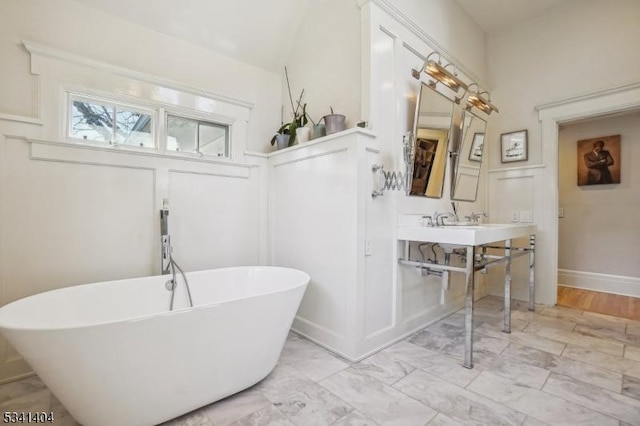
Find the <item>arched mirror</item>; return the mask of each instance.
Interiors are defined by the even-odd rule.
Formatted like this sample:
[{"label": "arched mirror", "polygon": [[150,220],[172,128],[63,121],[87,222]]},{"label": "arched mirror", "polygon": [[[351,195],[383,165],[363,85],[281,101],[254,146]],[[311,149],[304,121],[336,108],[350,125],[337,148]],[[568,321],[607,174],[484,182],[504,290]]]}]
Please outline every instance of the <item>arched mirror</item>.
[{"label": "arched mirror", "polygon": [[447,153],[450,136],[454,102],[436,91],[429,85],[422,83],[420,92],[417,101],[413,132],[415,136],[413,150],[413,162],[409,194],[441,199],[444,185]]},{"label": "arched mirror", "polygon": [[[485,141],[486,121],[468,109],[464,110],[461,109],[456,111],[461,114],[455,114],[454,121],[459,121],[461,126],[461,135],[459,144],[452,143],[452,158],[451,165],[452,169],[451,192],[451,199],[457,201],[476,201]],[[457,150],[455,145],[458,145]]]}]

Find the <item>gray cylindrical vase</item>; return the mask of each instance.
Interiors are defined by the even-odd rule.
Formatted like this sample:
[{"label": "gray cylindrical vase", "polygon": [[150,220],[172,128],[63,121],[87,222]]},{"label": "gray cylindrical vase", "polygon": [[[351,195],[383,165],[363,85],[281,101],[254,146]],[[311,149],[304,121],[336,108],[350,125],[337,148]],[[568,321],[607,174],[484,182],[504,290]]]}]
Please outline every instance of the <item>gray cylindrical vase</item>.
[{"label": "gray cylindrical vase", "polygon": [[325,124],[321,123],[318,123],[312,127],[312,132],[311,139],[314,139],[322,137],[326,135],[326,129]]},{"label": "gray cylindrical vase", "polygon": [[290,138],[290,135],[286,134],[278,134],[276,137],[276,146],[278,150],[283,149],[288,147]]},{"label": "gray cylindrical vase", "polygon": [[332,114],[324,116],[326,128],[326,134],[328,135],[339,132],[345,130],[345,116],[341,114]]}]

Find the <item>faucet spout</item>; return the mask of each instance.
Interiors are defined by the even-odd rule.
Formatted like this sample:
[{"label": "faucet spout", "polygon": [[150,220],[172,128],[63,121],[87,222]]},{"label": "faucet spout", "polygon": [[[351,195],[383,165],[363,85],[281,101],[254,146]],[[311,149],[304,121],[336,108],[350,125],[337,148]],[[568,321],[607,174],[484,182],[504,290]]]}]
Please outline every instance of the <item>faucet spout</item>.
[{"label": "faucet spout", "polygon": [[476,223],[478,223],[480,218],[484,217],[488,217],[488,216],[485,212],[481,212],[477,213],[472,212],[471,216],[471,220]]},{"label": "faucet spout", "polygon": [[436,212],[435,215],[435,220],[436,226],[446,226],[444,219],[447,218],[452,219],[457,222],[458,218],[456,214],[451,212],[446,212],[440,213]]}]

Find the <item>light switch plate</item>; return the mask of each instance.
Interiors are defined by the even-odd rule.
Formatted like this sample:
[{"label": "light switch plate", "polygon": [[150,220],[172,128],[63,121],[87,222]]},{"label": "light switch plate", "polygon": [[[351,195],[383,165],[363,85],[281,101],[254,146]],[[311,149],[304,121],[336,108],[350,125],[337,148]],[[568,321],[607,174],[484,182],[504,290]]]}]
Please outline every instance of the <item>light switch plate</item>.
[{"label": "light switch plate", "polygon": [[533,222],[533,216],[532,211],[521,211],[520,214],[520,222],[526,223],[530,223]]},{"label": "light switch plate", "polygon": [[511,216],[511,221],[514,222],[519,222],[520,220],[520,212],[516,211],[512,211]]},{"label": "light switch plate", "polygon": [[367,239],[365,241],[365,256],[371,256],[372,254],[372,245],[371,240]]}]

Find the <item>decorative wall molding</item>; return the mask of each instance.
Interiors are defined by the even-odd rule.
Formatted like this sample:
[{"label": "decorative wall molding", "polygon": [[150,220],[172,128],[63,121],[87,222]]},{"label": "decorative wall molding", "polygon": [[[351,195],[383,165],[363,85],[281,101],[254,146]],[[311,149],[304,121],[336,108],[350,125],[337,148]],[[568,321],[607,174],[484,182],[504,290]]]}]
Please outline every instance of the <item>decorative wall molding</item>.
[{"label": "decorative wall molding", "polygon": [[496,173],[510,173],[522,171],[526,171],[536,169],[542,169],[548,167],[544,164],[540,164],[538,165],[530,165],[518,167],[513,167],[503,168],[491,169],[487,172],[491,174]]},{"label": "decorative wall molding", "polygon": [[255,165],[221,160],[163,154],[151,151],[142,151],[86,144],[77,144],[28,138],[20,136],[5,135],[7,140],[21,141],[30,145],[30,156],[31,160],[52,161],[71,163],[154,169],[159,168],[172,168],[172,170],[187,173],[210,174],[219,176],[249,178],[251,168],[259,167]]},{"label": "decorative wall molding", "polygon": [[13,115],[0,113],[0,120],[9,121],[42,126],[44,124],[41,119],[37,118],[29,117],[25,116]]},{"label": "decorative wall molding", "polygon": [[539,112],[548,109],[553,108],[591,99],[596,99],[604,96],[613,95],[630,91],[636,89],[640,89],[640,81],[603,90],[584,94],[564,99],[553,101],[535,106],[535,110]]},{"label": "decorative wall molding", "polygon": [[269,158],[287,154],[296,151],[303,150],[305,151],[309,148],[319,144],[325,144],[330,141],[336,139],[340,139],[355,133],[367,136],[372,139],[376,139],[376,134],[368,129],[357,127],[353,127],[353,128],[312,140],[308,142],[296,144],[294,146],[264,154],[253,152],[247,152],[247,155],[264,157]]},{"label": "decorative wall molding", "polygon": [[282,162],[273,164],[273,168],[277,168],[283,166],[293,164],[299,162],[315,159],[326,156],[333,155],[344,152],[348,151],[348,148],[342,148],[333,150],[306,156],[302,158],[297,158]]},{"label": "decorative wall molding", "polygon": [[640,278],[607,274],[596,273],[563,269],[558,269],[558,285],[607,293],[636,297],[640,297]]},{"label": "decorative wall molding", "polygon": [[110,64],[46,46],[27,41],[23,41],[24,46],[31,55],[35,54],[85,66],[107,72],[124,77],[146,82],[177,90],[199,96],[205,97],[250,109],[254,107],[253,103],[236,98],[212,92],[201,88],[197,88],[186,85],[176,81]]},{"label": "decorative wall molding", "polygon": [[538,115],[539,121],[551,120],[557,123],[561,123],[575,119],[588,117],[617,112],[640,107],[640,82],[636,82],[603,90],[535,106]]},{"label": "decorative wall molding", "polygon": [[409,17],[396,7],[388,0],[360,0],[356,2],[360,8],[364,7],[366,4],[371,3],[379,7],[422,41],[434,50],[439,52],[441,57],[454,64],[457,68],[474,81],[484,87],[486,86],[473,71],[451,52],[426,32]]}]

